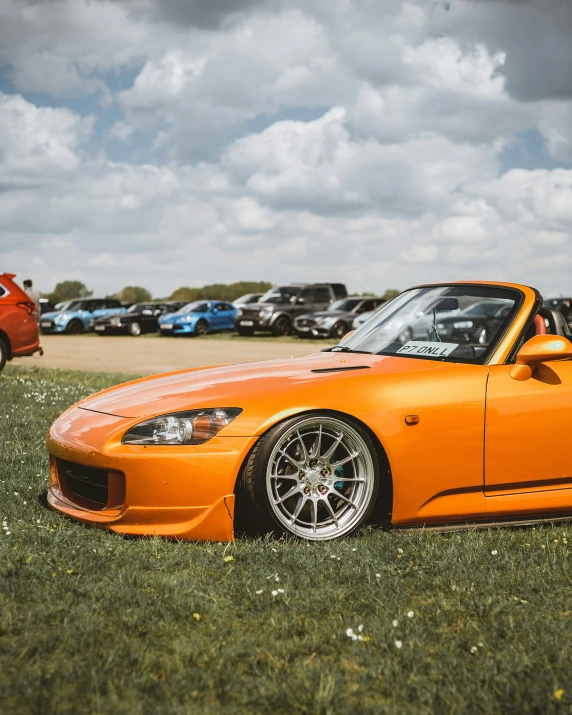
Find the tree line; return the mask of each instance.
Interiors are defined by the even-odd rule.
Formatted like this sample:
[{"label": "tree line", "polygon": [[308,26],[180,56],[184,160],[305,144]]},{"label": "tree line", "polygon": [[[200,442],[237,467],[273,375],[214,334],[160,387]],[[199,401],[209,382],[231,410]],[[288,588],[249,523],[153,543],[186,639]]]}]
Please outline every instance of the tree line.
[{"label": "tree line", "polygon": [[[264,293],[272,287],[272,283],[265,281],[241,281],[229,284],[218,283],[197,287],[182,286],[177,289],[168,297],[157,298],[154,300],[175,300],[191,302],[197,300],[222,300],[230,302],[247,293]],[[42,294],[42,297],[48,298],[54,304],[67,300],[80,298],[88,298],[93,295],[93,291],[88,289],[82,281],[64,281],[57,284],[51,293]],[[152,294],[146,288],[139,286],[127,286],[116,293],[104,297],[115,298],[125,303],[131,303],[148,302],[153,300]],[[395,289],[387,289],[381,297],[388,301],[400,292]],[[359,295],[375,295],[375,293],[365,291]]]}]

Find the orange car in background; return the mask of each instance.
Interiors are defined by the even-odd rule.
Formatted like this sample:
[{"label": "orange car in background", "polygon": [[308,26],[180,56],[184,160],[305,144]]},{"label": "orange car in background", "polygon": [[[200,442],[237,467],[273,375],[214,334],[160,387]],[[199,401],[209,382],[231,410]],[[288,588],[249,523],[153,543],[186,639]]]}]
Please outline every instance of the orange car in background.
[{"label": "orange car in background", "polygon": [[384,305],[363,325],[332,348],[300,358],[184,371],[137,380],[93,395],[66,411],[52,426],[47,439],[52,473],[48,499],[52,508],[79,521],[131,535],[158,535],[183,539],[232,540],[236,494],[242,497],[236,512],[263,531],[294,535],[310,540],[328,540],[351,534],[373,516],[395,527],[453,527],[553,519],[572,515],[572,457],[568,446],[572,400],[572,344],[568,326],[556,309],[544,307],[539,292],[526,286],[504,283],[462,282],[416,286]]},{"label": "orange car in background", "polygon": [[6,361],[16,357],[32,355],[40,349],[40,343],[38,327],[37,310],[35,304],[25,292],[14,282],[15,274],[5,273],[0,273],[0,371],[4,368]]}]

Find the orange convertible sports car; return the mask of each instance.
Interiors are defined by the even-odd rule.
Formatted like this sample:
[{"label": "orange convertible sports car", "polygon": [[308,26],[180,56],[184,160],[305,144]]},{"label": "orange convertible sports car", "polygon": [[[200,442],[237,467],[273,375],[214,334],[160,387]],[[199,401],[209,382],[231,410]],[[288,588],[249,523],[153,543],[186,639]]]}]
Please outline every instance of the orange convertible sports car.
[{"label": "orange convertible sports car", "polygon": [[202,540],[232,540],[236,494],[244,495],[244,510],[260,530],[291,534],[310,540],[327,540],[350,534],[371,517],[384,518],[394,527],[482,524],[559,518],[572,514],[572,459],[568,444],[572,411],[572,344],[568,326],[558,311],[543,306],[539,292],[525,286],[502,283],[468,282],[417,286],[399,295],[335,347],[301,358],[190,370],[137,380],[91,396],[66,411],[52,426],[47,440],[51,463],[50,506],[72,518],[123,534],[156,535]]}]

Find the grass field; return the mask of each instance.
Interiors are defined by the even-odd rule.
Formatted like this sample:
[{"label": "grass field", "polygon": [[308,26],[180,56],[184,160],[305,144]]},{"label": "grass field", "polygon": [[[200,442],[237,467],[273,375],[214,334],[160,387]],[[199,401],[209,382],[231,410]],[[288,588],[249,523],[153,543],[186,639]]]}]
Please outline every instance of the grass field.
[{"label": "grass field", "polygon": [[356,537],[329,545],[239,539],[234,545],[168,542],[157,539],[130,540],[74,523],[47,509],[44,502],[48,464],[43,441],[50,422],[72,402],[126,377],[8,367],[0,377],[0,511],[3,527],[0,537],[0,713],[37,713],[310,713],[555,713],[572,711],[572,599],[571,566],[572,529],[570,525],[439,534],[397,535],[369,528]]}]

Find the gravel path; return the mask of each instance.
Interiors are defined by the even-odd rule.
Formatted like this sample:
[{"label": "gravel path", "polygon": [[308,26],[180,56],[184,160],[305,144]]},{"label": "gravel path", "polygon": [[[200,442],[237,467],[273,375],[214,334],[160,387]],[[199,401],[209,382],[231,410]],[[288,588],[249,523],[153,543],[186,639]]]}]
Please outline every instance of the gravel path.
[{"label": "gravel path", "polygon": [[193,367],[245,362],[298,356],[318,351],[327,346],[317,341],[316,346],[306,343],[277,342],[267,339],[240,340],[236,339],[213,339],[112,336],[101,337],[92,335],[69,336],[65,335],[44,335],[41,340],[45,355],[13,359],[12,364],[16,365],[104,372],[116,372],[141,375],[154,374]]}]

